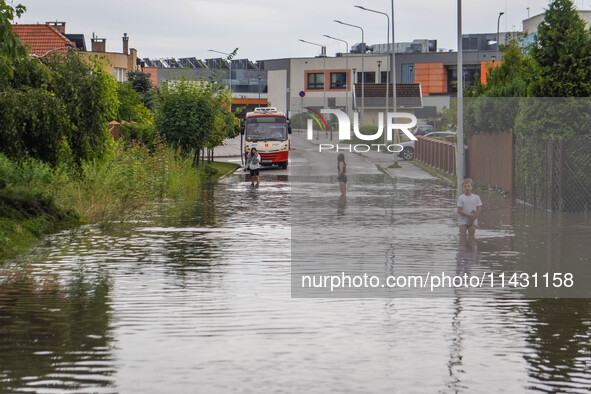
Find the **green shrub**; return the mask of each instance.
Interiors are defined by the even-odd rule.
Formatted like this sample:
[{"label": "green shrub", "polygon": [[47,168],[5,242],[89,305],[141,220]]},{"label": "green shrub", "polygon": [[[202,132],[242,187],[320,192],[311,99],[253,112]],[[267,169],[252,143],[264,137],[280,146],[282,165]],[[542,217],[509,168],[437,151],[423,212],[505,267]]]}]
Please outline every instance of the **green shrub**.
[{"label": "green shrub", "polygon": [[134,141],[138,142],[145,145],[151,150],[155,149],[158,143],[160,142],[158,133],[154,124],[143,124],[121,123],[121,137],[128,143]]}]

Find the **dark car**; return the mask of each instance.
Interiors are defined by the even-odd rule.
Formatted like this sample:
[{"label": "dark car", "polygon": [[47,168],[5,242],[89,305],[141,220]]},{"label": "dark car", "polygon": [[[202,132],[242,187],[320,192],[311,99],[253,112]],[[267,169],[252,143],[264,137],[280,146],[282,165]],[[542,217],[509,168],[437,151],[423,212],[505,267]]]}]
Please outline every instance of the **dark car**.
[{"label": "dark car", "polygon": [[[413,160],[414,158],[415,141],[408,141],[399,144],[403,146],[403,150],[397,155],[405,160]],[[439,131],[435,132],[431,132],[424,135],[423,137],[429,138],[434,137],[439,137],[456,136],[456,132],[450,131]]]},{"label": "dark car", "polygon": [[428,133],[430,133],[435,131],[433,126],[431,125],[421,125],[419,126],[418,126],[414,133],[415,135],[419,135],[423,136]]}]

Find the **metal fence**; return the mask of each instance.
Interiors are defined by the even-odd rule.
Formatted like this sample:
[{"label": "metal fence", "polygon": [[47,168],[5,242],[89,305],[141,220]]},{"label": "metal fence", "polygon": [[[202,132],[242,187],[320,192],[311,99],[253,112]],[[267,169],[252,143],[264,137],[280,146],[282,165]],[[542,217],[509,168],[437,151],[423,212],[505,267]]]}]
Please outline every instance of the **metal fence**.
[{"label": "metal fence", "polygon": [[544,141],[537,137],[530,137],[516,136],[515,141],[515,196],[528,203],[555,211],[581,212],[591,210],[591,135],[581,135],[565,139],[558,139],[550,138]]}]

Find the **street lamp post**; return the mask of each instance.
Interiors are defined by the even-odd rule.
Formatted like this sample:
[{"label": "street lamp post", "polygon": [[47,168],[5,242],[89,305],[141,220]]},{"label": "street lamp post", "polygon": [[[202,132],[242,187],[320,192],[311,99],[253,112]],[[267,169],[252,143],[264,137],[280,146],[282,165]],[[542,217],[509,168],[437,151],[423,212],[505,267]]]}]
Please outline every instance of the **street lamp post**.
[{"label": "street lamp post", "polygon": [[[352,111],[356,111],[354,96],[355,93],[353,89],[352,92]],[[357,70],[356,68],[352,68],[353,78],[353,85],[355,80],[356,82],[356,74]]]},{"label": "street lamp post", "polygon": [[[389,65],[390,59],[389,52],[390,54],[390,36],[389,32],[390,24],[390,16],[386,13],[364,7],[357,5],[355,7],[360,9],[366,11],[379,14],[386,16],[387,20],[387,62],[386,67],[388,71],[390,69]],[[385,117],[386,123],[388,118],[389,104],[389,95],[390,77],[389,72],[387,72],[386,85],[386,106]],[[386,145],[387,143],[387,133],[384,133],[384,139]],[[379,70],[381,62],[378,62],[378,70]],[[393,94],[395,98],[395,88]],[[392,54],[392,63],[394,55]],[[379,79],[381,83],[381,74]],[[394,81],[394,89],[395,87],[395,79]],[[396,109],[394,105],[394,113]],[[392,53],[395,51],[392,48]]]},{"label": "street lamp post", "polygon": [[[326,108],[326,54],[326,47],[323,45],[311,42],[301,39],[299,39],[300,42],[307,43],[313,45],[322,47],[321,48],[321,56],[323,56],[323,107]],[[317,139],[319,138],[319,134],[317,134]],[[328,130],[326,130],[326,135],[328,132]]]},{"label": "street lamp post", "polygon": [[258,75],[258,97],[259,107],[261,107],[261,82],[262,76],[260,75]]},{"label": "street lamp post", "polygon": [[497,58],[500,62],[500,57],[499,46],[500,42],[499,27],[500,19],[503,14],[504,16],[504,12],[499,12],[497,23]]},{"label": "street lamp post", "polygon": [[227,59],[229,63],[229,90],[232,91],[232,59],[230,58],[231,54],[215,50],[210,49],[207,51],[209,51],[222,54],[227,56]]},{"label": "street lamp post", "polygon": [[365,78],[364,71],[364,55],[366,48],[365,49],[364,34],[364,29],[359,26],[343,22],[339,20],[334,20],[334,22],[344,25],[360,29],[361,30],[362,38],[362,58],[361,74],[362,86],[362,90],[361,113],[361,124],[363,127],[364,121],[364,82]]},{"label": "street lamp post", "polygon": [[462,11],[461,0],[457,0],[457,43],[458,47],[457,60],[457,83],[458,87],[457,96],[457,130],[456,153],[456,167],[457,189],[458,196],[462,193],[462,184],[464,177],[464,149],[463,116],[463,82],[460,74],[463,69],[462,27]]},{"label": "street lamp post", "polygon": [[[324,35],[325,37],[342,42],[344,42],[346,46],[346,50],[347,54],[346,59],[346,99],[345,101],[346,105],[346,111],[347,115],[349,115],[348,108],[349,108],[348,101],[348,92],[350,88],[349,79],[349,65],[348,60],[349,46],[347,41],[327,35]],[[332,138],[332,133],[331,136]]]},{"label": "street lamp post", "polygon": [[[391,73],[393,85],[393,89],[392,102],[393,112],[395,113],[397,109],[396,100],[397,102],[396,79],[396,74],[395,51],[395,47],[394,10],[394,0],[391,0],[391,23],[392,39],[391,68]],[[398,142],[398,132],[394,133],[394,143],[397,144]],[[398,154],[394,152],[394,162],[397,163],[398,161]]]}]

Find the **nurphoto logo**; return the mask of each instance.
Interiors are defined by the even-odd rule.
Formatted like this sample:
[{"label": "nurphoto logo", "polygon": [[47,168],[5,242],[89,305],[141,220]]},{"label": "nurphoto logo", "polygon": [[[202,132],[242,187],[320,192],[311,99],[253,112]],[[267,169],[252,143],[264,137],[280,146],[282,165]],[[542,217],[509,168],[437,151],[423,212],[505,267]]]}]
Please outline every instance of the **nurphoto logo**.
[{"label": "nurphoto logo", "polygon": [[[386,124],[386,141],[393,141],[393,130],[401,130],[412,142],[418,139],[408,130],[417,125],[417,120],[414,114],[393,112],[388,112]],[[330,144],[319,144],[319,151],[328,150],[344,150],[360,152],[370,151],[371,146],[376,146],[379,152],[381,147],[384,147],[390,152],[396,153],[402,151],[403,147],[398,144],[385,144],[361,144],[342,146]],[[351,122],[348,115],[340,110],[334,109],[321,109],[321,114],[332,114],[336,116],[338,121],[338,140],[351,140]],[[360,133],[359,126],[359,115],[355,111],[353,122],[353,133],[359,140],[366,141],[376,141],[383,140],[384,126],[384,113],[378,113],[378,130],[373,134],[368,135]],[[307,140],[313,140],[313,120],[308,118],[307,127]],[[326,126],[326,121],[318,112],[313,111],[322,121]],[[402,119],[407,119],[411,122],[399,123],[396,122]]]}]

